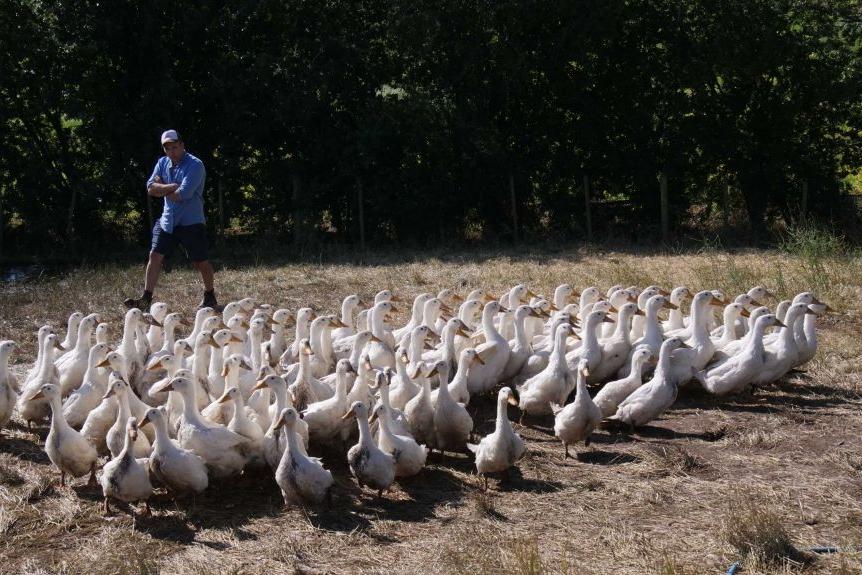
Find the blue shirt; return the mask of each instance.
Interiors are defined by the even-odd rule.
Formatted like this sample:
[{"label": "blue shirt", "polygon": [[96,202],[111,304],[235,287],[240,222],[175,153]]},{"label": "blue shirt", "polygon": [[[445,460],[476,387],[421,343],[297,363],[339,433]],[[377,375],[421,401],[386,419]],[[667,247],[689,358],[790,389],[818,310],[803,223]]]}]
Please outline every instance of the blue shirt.
[{"label": "blue shirt", "polygon": [[153,172],[147,182],[148,189],[158,175],[163,184],[179,183],[177,191],[181,199],[177,201],[165,197],[163,212],[160,221],[160,225],[165,232],[172,233],[175,226],[182,226],[205,223],[205,219],[203,207],[203,193],[206,173],[202,160],[186,152],[176,166],[172,165],[170,159],[166,156],[161,157],[157,162]]}]

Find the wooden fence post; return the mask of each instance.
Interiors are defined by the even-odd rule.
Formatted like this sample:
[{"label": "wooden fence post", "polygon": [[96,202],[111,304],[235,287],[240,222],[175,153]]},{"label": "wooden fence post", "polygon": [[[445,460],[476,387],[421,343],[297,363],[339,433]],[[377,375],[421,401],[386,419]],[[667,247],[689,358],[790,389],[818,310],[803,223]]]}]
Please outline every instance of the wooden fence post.
[{"label": "wooden fence post", "polygon": [[364,204],[363,187],[361,179],[357,178],[357,194],[358,212],[360,244],[360,250],[364,253],[366,249],[365,222],[364,219]]},{"label": "wooden fence post", "polygon": [[592,231],[591,210],[591,199],[590,180],[588,175],[583,175],[583,184],[585,207],[585,217],[587,241],[592,243],[593,237]]},{"label": "wooden fence post", "polygon": [[668,179],[666,173],[661,173],[660,178],[660,192],[661,214],[661,226],[662,238],[664,242],[668,242],[670,237],[669,230],[668,195]]},{"label": "wooden fence post", "polygon": [[512,219],[514,243],[519,244],[518,220],[516,196],[513,171],[509,170],[509,183],[511,207],[512,213],[511,212]]}]

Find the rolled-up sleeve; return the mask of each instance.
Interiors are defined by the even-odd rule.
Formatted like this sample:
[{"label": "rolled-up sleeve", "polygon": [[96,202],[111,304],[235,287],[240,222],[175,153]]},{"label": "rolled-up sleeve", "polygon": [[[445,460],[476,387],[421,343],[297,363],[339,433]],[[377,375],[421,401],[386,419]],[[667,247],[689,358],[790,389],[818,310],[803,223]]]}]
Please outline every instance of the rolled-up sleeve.
[{"label": "rolled-up sleeve", "polygon": [[183,178],[177,191],[182,201],[188,200],[201,186],[205,176],[205,170],[202,162],[193,162]]},{"label": "rolled-up sleeve", "polygon": [[156,177],[159,176],[160,171],[160,167],[161,161],[157,161],[153,171],[146,183],[146,188],[149,189],[150,185],[154,183]]}]

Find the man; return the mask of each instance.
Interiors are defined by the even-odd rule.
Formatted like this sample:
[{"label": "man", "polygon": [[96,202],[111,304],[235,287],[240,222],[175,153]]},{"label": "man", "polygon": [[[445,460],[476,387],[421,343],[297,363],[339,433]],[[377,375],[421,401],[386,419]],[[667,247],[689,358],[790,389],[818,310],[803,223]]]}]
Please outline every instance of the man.
[{"label": "man", "polygon": [[144,311],[149,309],[164,259],[170,256],[178,244],[182,246],[195,267],[201,275],[205,291],[199,307],[218,307],[214,291],[214,273],[207,256],[207,243],[203,202],[203,194],[205,179],[205,169],[201,160],[186,151],[184,143],[176,130],[167,130],[160,137],[165,156],[159,159],[146,185],[149,196],[165,198],[162,216],[153,227],[152,244],[145,275],[144,293],[138,299],[128,298],[123,303],[129,308],[138,308]]}]

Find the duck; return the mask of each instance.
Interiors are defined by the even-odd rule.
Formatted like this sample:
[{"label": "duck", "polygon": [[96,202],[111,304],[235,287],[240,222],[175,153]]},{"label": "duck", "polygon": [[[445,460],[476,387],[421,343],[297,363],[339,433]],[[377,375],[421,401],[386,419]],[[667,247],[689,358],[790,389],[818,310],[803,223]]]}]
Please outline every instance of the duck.
[{"label": "duck", "polygon": [[334,329],[331,334],[331,339],[333,343],[353,335],[357,332],[356,315],[361,306],[361,299],[358,294],[352,294],[345,297],[342,302],[340,321],[342,325]]},{"label": "duck", "polygon": [[45,444],[45,450],[51,462],[61,471],[61,486],[65,487],[65,478],[67,474],[73,477],[80,477],[90,473],[89,485],[96,485],[96,472],[97,453],[94,447],[78,432],[69,426],[62,414],[61,393],[58,384],[48,383],[42,386],[33,398],[37,400],[44,399],[48,404],[51,411],[51,425]]},{"label": "duck", "polygon": [[291,321],[295,321],[294,314],[289,310],[285,308],[280,308],[275,311],[272,316],[272,330],[269,341],[271,356],[278,359],[287,350],[286,335],[285,335]]},{"label": "duck", "polygon": [[343,416],[344,420],[356,418],[359,430],[359,441],[348,450],[347,457],[351,471],[361,487],[368,486],[378,492],[378,497],[382,497],[383,491],[388,491],[395,477],[395,459],[392,455],[381,450],[373,441],[368,419],[368,411],[366,405],[359,401],[355,401],[351,406],[349,411]]},{"label": "duck", "polygon": [[88,358],[88,366],[84,376],[82,385],[68,396],[63,405],[63,414],[70,426],[76,429],[81,429],[89,413],[99,405],[103,395],[107,392],[108,382],[108,371],[99,367],[110,352],[110,347],[106,344],[95,344],[90,350]]},{"label": "duck", "polygon": [[430,372],[433,368],[426,369],[425,364],[416,365],[417,376],[421,371],[421,388],[418,394],[408,401],[404,409],[404,414],[407,419],[410,433],[418,442],[432,447],[436,438],[434,431],[434,417],[435,409],[431,402],[431,385],[429,379]]},{"label": "duck", "polygon": [[428,450],[425,446],[418,443],[412,436],[394,433],[391,428],[391,417],[390,412],[384,404],[381,402],[376,405],[372,415],[372,423],[378,422],[378,448],[383,452],[390,455],[394,461],[394,476],[398,478],[414,476],[424,468],[427,458]]},{"label": "duck", "polygon": [[677,286],[671,290],[669,301],[677,307],[670,309],[667,321],[663,322],[663,328],[665,332],[680,330],[685,329],[684,317],[682,313],[681,307],[684,301],[692,297],[693,295],[688,287],[684,286]]},{"label": "duck", "polygon": [[[396,373],[390,384],[390,399],[391,405],[395,408],[403,411],[409,401],[421,391],[421,386],[414,382],[408,372],[409,357],[408,350],[404,348],[400,348],[396,358]],[[415,371],[422,371],[417,368]]]},{"label": "duck", "polygon": [[[23,388],[25,391],[31,388],[31,383],[41,372],[43,363],[45,362],[46,356],[44,352],[45,346],[45,340],[49,334],[55,333],[53,327],[47,324],[40,327],[37,333],[37,356],[33,365],[28,371],[24,379]],[[48,356],[53,363],[55,355],[53,348]],[[56,375],[57,380],[59,380],[59,373],[57,370]],[[34,392],[36,391],[41,384],[35,386]]]},{"label": "duck", "polygon": [[511,351],[506,364],[500,375],[501,381],[508,381],[520,372],[529,357],[533,353],[532,342],[526,331],[526,322],[528,318],[540,319],[542,315],[529,305],[521,305],[515,310],[514,319],[514,323],[515,339],[510,344]]},{"label": "duck", "polygon": [[144,501],[146,513],[151,514],[148,501],[153,492],[153,487],[149,479],[147,458],[136,458],[135,452],[138,439],[143,435],[138,432],[137,418],[129,417],[125,426],[125,435],[124,446],[118,455],[104,465],[100,480],[103,496],[105,514],[110,514],[109,500],[113,499],[129,503]]},{"label": "duck", "polygon": [[798,349],[794,335],[793,326],[805,314],[815,314],[806,303],[799,302],[791,305],[786,314],[785,321],[778,334],[778,339],[773,345],[765,345],[763,367],[758,371],[753,383],[759,384],[768,383],[775,381],[784,375],[791,369],[798,359]]},{"label": "duck", "polygon": [[[669,296],[670,294],[658,286],[652,285],[639,292],[637,296],[637,302],[639,309],[647,311],[647,305],[650,299],[658,295],[663,297],[670,303]],[[648,321],[647,317],[633,317],[631,337],[636,340],[645,336]]]},{"label": "duck", "polygon": [[308,437],[316,444],[327,444],[338,438],[342,442],[347,440],[350,430],[342,422],[341,418],[348,411],[350,404],[348,397],[348,378],[350,374],[355,374],[355,370],[348,359],[342,359],[337,362],[336,371],[335,393],[332,397],[309,405],[302,413],[302,419],[307,425]]},{"label": "duck", "polygon": [[35,422],[40,422],[50,415],[51,408],[48,396],[42,393],[42,387],[47,384],[54,385],[59,391],[59,377],[54,365],[53,356],[55,349],[61,349],[58,337],[52,333],[48,333],[44,338],[41,355],[42,359],[38,373],[28,381],[18,401],[18,410],[22,419],[27,422],[28,428]]},{"label": "duck", "polygon": [[210,353],[210,359],[207,374],[207,379],[209,383],[209,389],[211,397],[220,397],[226,388],[224,371],[225,349],[232,342],[233,336],[229,329],[221,329],[213,333],[212,337],[216,345],[215,349]]},{"label": "duck", "polygon": [[207,331],[201,331],[193,343],[193,348],[194,352],[191,369],[195,386],[194,390],[195,392],[194,397],[199,411],[207,407],[212,399],[210,394],[211,390],[211,385],[209,379],[209,369],[211,350],[221,351],[211,332]]},{"label": "duck", "polygon": [[67,321],[67,328],[65,338],[60,344],[60,350],[70,351],[74,348],[77,342],[78,327],[84,316],[84,314],[75,310],[70,315]]},{"label": "duck", "polygon": [[[402,410],[396,409],[391,405],[390,396],[390,384],[393,374],[391,369],[387,368],[375,372],[375,385],[372,391],[376,393],[379,397],[378,403],[381,403],[387,410],[389,417],[389,426],[391,431],[396,435],[411,436],[409,429],[409,424]],[[374,433],[375,441],[378,437],[378,430],[372,427]],[[374,410],[372,408],[372,420]]]},{"label": "duck", "polygon": [[280,432],[281,428],[286,428],[286,444],[275,472],[275,479],[280,488],[286,505],[319,505],[329,497],[333,481],[331,473],[323,467],[320,459],[307,456],[304,450],[300,449],[295,430],[295,425],[299,418],[297,412],[292,408],[284,408],[274,423],[276,432]]},{"label": "duck", "polygon": [[240,446],[240,453],[246,458],[246,464],[255,467],[266,465],[263,455],[263,444],[264,432],[259,425],[250,419],[241,392],[235,385],[225,390],[216,401],[223,404],[230,402],[234,405],[232,417],[226,428],[248,440]]},{"label": "duck", "polygon": [[[245,357],[240,354],[233,354],[224,360],[221,372],[225,382],[225,388],[237,387],[241,392],[244,398],[250,397],[253,392],[251,388],[243,392],[240,382],[240,374],[242,370],[250,371],[252,368],[247,362]],[[218,402],[220,396],[203,409],[201,413],[204,418],[213,423],[219,425],[227,425],[233,416],[234,405],[233,402]]]},{"label": "duck", "polygon": [[797,359],[792,367],[796,367],[806,363],[814,358],[816,354],[818,346],[818,342],[816,330],[816,318],[830,311],[833,311],[831,307],[818,301],[818,303],[809,304],[809,309],[815,313],[811,314],[805,314],[801,331],[797,330],[794,335],[797,344],[798,352]]},{"label": "duck", "polygon": [[689,328],[691,335],[686,341],[690,351],[678,352],[674,354],[671,360],[671,370],[665,374],[676,381],[678,385],[682,385],[693,379],[696,373],[703,369],[713,358],[716,350],[715,345],[710,336],[710,332],[707,324],[708,318],[712,315],[711,306],[723,306],[727,303],[716,297],[712,291],[701,291],[694,296],[691,306],[692,310]]},{"label": "duck", "polygon": [[453,317],[446,322],[442,329],[441,338],[442,344],[439,348],[423,353],[423,361],[431,363],[441,360],[449,362],[450,370],[455,370],[458,355],[456,351],[455,340],[456,336],[469,337],[469,335],[466,331],[466,326],[458,317]]},{"label": "duck", "polygon": [[166,328],[164,323],[169,313],[169,307],[167,303],[163,302],[153,302],[150,307],[149,312],[152,317],[158,325],[150,325],[146,335],[149,348],[153,350],[159,350],[163,347]]},{"label": "duck", "polygon": [[546,368],[554,346],[554,335],[557,329],[560,325],[567,324],[576,327],[574,317],[571,312],[574,310],[567,309],[555,313],[551,319],[547,328],[549,336],[543,335],[535,339],[532,344],[533,352],[528,358],[518,375],[511,380],[519,388],[524,382],[542,371]]},{"label": "duck", "polygon": [[405,342],[415,327],[422,325],[423,321],[425,303],[434,296],[429,293],[421,293],[415,297],[412,306],[411,317],[407,324],[400,328],[393,330],[393,335],[399,343],[399,347],[403,347],[407,344]]},{"label": "duck", "polygon": [[[118,406],[117,415],[114,423],[108,430],[106,434],[106,443],[112,458],[117,458],[122,451],[126,442],[126,429],[128,420],[131,416],[128,393],[132,393],[127,383],[117,376],[112,379],[103,399],[116,398]],[[145,434],[137,434],[133,445],[134,451],[134,457],[148,457],[151,449],[150,442]]]},{"label": "duck", "polygon": [[478,444],[467,443],[467,448],[475,454],[475,462],[477,473],[483,476],[484,487],[486,491],[488,486],[487,479],[488,474],[506,471],[516,464],[523,456],[526,450],[523,440],[514,430],[508,416],[507,409],[508,405],[518,406],[518,400],[514,397],[513,390],[509,387],[503,387],[498,391],[497,400],[497,412],[494,432],[482,438]]},{"label": "duck", "polygon": [[[274,472],[277,468],[285,446],[284,433],[281,427],[276,426],[278,416],[271,419],[270,427],[264,433],[263,442],[263,458]],[[256,387],[268,387],[275,397],[275,402],[274,406],[278,414],[288,408],[294,409],[286,384],[282,378],[274,374],[269,374],[257,383]],[[294,427],[293,433],[299,434],[298,448],[306,454],[310,438],[309,424],[300,418]]]},{"label": "duck", "polygon": [[612,336],[599,342],[601,350],[601,358],[597,365],[590,371],[592,382],[601,383],[607,381],[617,373],[629,356],[631,350],[630,331],[631,321],[634,316],[645,316],[644,312],[638,308],[636,303],[628,302],[618,308],[615,330]]},{"label": "duck", "polygon": [[157,481],[164,486],[175,499],[186,494],[199,494],[205,491],[209,484],[209,478],[204,460],[193,452],[181,447],[169,437],[167,414],[160,408],[150,408],[141,421],[140,428],[150,424],[154,429],[155,438],[152,447],[152,452],[148,460],[148,470]]},{"label": "duck", "polygon": [[366,352],[370,357],[372,364],[375,368],[380,368],[387,367],[394,368],[395,364],[394,356],[394,352],[391,346],[387,342],[387,333],[384,328],[384,322],[387,314],[396,313],[399,311],[391,301],[381,301],[373,306],[371,313],[371,331],[378,341],[371,341],[367,346]]},{"label": "duck", "polygon": [[139,324],[146,322],[152,324],[152,319],[147,320],[142,312],[136,308],[132,308],[125,314],[122,340],[116,351],[122,358],[123,363],[121,373],[124,380],[139,394],[144,394],[140,386],[143,369],[143,365],[139,357],[136,345],[136,334]]},{"label": "duck", "polygon": [[314,354],[311,358],[311,362],[312,374],[319,379],[332,372],[335,366],[336,358],[333,351],[332,336],[332,329],[345,326],[335,315],[327,315],[319,317],[312,322],[311,337],[310,341]]},{"label": "duck", "polygon": [[631,355],[631,368],[628,375],[624,378],[605,383],[593,399],[594,403],[601,409],[603,417],[607,418],[615,414],[620,403],[642,385],[643,366],[655,358],[650,349],[646,348],[640,348]]},{"label": "duck", "polygon": [[[197,310],[190,334],[185,339],[191,347],[199,334],[203,330],[204,322],[209,318],[214,317],[217,315],[214,309],[210,307],[204,307]],[[225,313],[227,313],[228,307],[227,305],[225,308]],[[231,318],[228,315],[225,323]]]},{"label": "duck", "polygon": [[[157,389],[161,388],[180,370],[188,370],[186,358],[192,354],[192,349],[185,339],[175,341],[172,353],[151,358],[146,367],[145,371],[161,374],[159,378],[149,386],[143,399],[154,406],[162,405],[170,401],[170,394],[163,392],[158,392]],[[179,405],[177,399],[176,408]]]},{"label": "duck", "polygon": [[745,347],[738,354],[726,359],[707,366],[697,373],[697,378],[706,390],[715,395],[725,395],[733,393],[742,389],[754,380],[764,365],[764,352],[763,337],[767,328],[774,325],[785,327],[773,314],[765,314],[758,319]]},{"label": "duck", "polygon": [[89,314],[79,322],[75,347],[62,357],[65,361],[58,360],[56,364],[59,372],[59,383],[63,397],[67,396],[73,391],[81,386],[88,364],[89,353],[92,346],[92,335],[96,328],[99,318],[97,314]]},{"label": "duck", "polygon": [[[457,371],[454,378],[448,385],[449,393],[454,401],[465,406],[469,405],[470,395],[468,384],[468,374],[471,367],[474,363],[485,364],[475,348],[467,348],[462,351],[457,366]],[[436,406],[439,389],[432,390],[431,398],[432,404]]]},{"label": "duck", "polygon": [[297,310],[296,315],[295,336],[294,340],[279,357],[279,363],[283,365],[289,365],[298,362],[299,358],[302,340],[310,338],[310,330],[311,322],[316,319],[316,315],[313,309],[306,307]]},{"label": "duck", "polygon": [[224,427],[206,423],[196,408],[194,383],[190,379],[183,377],[176,377],[168,383],[166,390],[179,392],[183,405],[183,413],[177,435],[177,439],[182,447],[198,455],[204,460],[211,475],[217,478],[229,477],[240,473],[245,465],[245,458],[240,450],[242,445],[247,442],[246,438]]},{"label": "duck", "polygon": [[574,334],[572,326],[567,323],[562,323],[556,329],[554,340],[554,348],[550,356],[547,366],[543,371],[529,379],[518,389],[519,397],[519,407],[522,412],[522,419],[525,414],[536,415],[552,414],[551,403],[563,404],[576,385],[567,362],[565,352],[567,338]]},{"label": "duck", "polygon": [[16,404],[18,400],[19,389],[16,377],[9,371],[9,362],[11,355],[17,347],[14,341],[8,340],[0,341],[0,430],[7,426],[10,420]]},{"label": "duck", "polygon": [[[350,389],[353,384],[355,376],[361,362],[361,358],[367,344],[375,338],[369,330],[362,330],[355,334],[353,341],[353,346],[350,355],[346,360],[350,364],[352,369],[348,372],[347,379],[347,388]],[[337,361],[336,363],[336,370],[332,373],[320,378],[321,382],[334,389],[337,377]]]},{"label": "duck", "polygon": [[372,394],[367,380],[372,376],[373,370],[370,358],[367,354],[363,354],[352,386],[347,396],[347,404],[351,406],[354,401],[360,401],[364,403],[369,412],[374,403]]},{"label": "duck", "polygon": [[662,343],[658,356],[658,364],[650,381],[639,387],[621,402],[615,414],[609,418],[621,421],[633,428],[641,426],[661,416],[675,401],[678,394],[678,387],[676,382],[670,378],[668,374],[671,368],[671,356],[676,350],[689,348],[680,337],[672,337]]},{"label": "duck", "polygon": [[[713,334],[711,337],[715,350],[720,350],[731,342],[736,340],[741,336],[740,332],[746,330],[737,329],[737,321],[741,318],[746,318],[750,317],[750,313],[746,308],[745,304],[739,301],[736,301],[724,307],[722,326],[720,326],[720,335]],[[732,326],[734,329],[726,329],[727,326]]]},{"label": "duck", "polygon": [[468,388],[471,394],[480,393],[490,389],[498,384],[511,352],[507,339],[503,337],[494,324],[494,318],[503,309],[498,302],[490,302],[483,308],[482,327],[486,341],[475,348],[485,363],[473,366],[468,375]]},{"label": "duck", "polygon": [[552,408],[555,417],[554,428],[555,436],[560,439],[564,447],[564,459],[569,457],[568,446],[572,443],[576,443],[583,440],[586,446],[589,446],[591,434],[602,420],[602,411],[590,397],[586,383],[589,374],[588,367],[588,360],[583,358],[578,362],[576,380],[576,394],[574,400],[564,407],[558,404],[553,404]]},{"label": "duck", "polygon": [[328,386],[322,383],[311,374],[310,357],[313,353],[310,343],[308,339],[304,339],[301,343],[301,351],[299,359],[299,368],[296,373],[295,381],[289,385],[288,390],[292,397],[296,409],[302,411],[309,405],[318,401],[329,398],[334,394],[334,390]]},{"label": "duck", "polygon": [[448,363],[444,361],[438,361],[429,373],[429,377],[439,376],[438,398],[434,410],[434,424],[435,440],[432,446],[443,453],[447,451],[454,452],[464,452],[474,425],[472,418],[463,405],[455,401],[449,393],[447,383],[449,367]]},{"label": "duck", "polygon": [[602,359],[602,348],[599,343],[597,335],[599,327],[602,323],[615,323],[608,315],[608,312],[599,309],[589,313],[587,317],[585,325],[581,332],[582,345],[566,354],[565,358],[570,371],[574,371],[582,358],[587,360],[588,369],[593,369],[599,365]]},{"label": "duck", "polygon": [[617,378],[622,379],[628,376],[628,372],[631,367],[631,359],[633,354],[637,349],[646,348],[650,350],[652,354],[657,356],[664,339],[664,334],[662,330],[658,315],[661,309],[666,309],[675,310],[677,306],[671,303],[667,297],[658,294],[649,298],[646,303],[645,314],[646,319],[644,336],[634,341],[626,363],[620,369],[617,374]]}]

